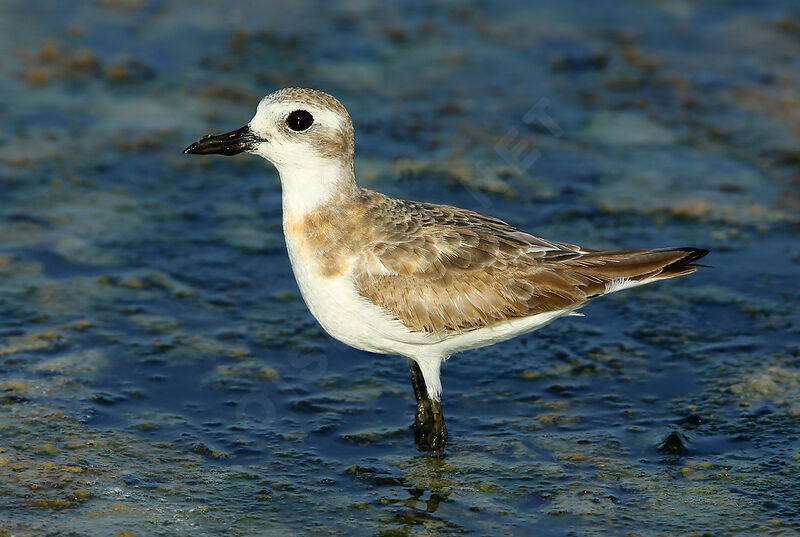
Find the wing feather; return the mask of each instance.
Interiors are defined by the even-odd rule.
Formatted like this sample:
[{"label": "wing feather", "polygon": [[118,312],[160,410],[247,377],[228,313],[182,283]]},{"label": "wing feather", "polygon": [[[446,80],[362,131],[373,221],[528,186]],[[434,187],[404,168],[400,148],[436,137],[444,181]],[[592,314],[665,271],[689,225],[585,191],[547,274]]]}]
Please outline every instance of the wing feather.
[{"label": "wing feather", "polygon": [[696,270],[691,263],[708,251],[691,249],[598,252],[539,238],[516,229],[501,220],[458,208],[398,200],[370,192],[369,208],[361,225],[374,229],[373,242],[362,249],[354,268],[355,283],[360,294],[374,304],[383,308],[413,331],[439,334],[466,331],[544,312],[575,309],[623,281],[637,282],[686,274]]}]

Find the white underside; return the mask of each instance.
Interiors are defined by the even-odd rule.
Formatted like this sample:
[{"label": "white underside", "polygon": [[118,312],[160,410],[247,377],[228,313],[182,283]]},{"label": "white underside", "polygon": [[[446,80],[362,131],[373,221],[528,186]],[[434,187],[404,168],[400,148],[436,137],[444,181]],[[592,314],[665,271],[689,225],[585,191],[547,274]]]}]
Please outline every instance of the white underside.
[{"label": "white underside", "polygon": [[313,263],[300,259],[301,251],[291,235],[286,233],[287,248],[295,277],[302,295],[310,311],[329,335],[348,345],[369,352],[400,355],[415,361],[419,365],[424,377],[429,396],[438,400],[441,393],[440,364],[454,353],[494,344],[543,327],[559,317],[570,314],[573,308],[539,314],[479,329],[444,335],[437,335],[411,331],[384,309],[373,304],[358,294],[352,275],[346,274],[342,277],[330,279],[319,276],[314,269]]}]

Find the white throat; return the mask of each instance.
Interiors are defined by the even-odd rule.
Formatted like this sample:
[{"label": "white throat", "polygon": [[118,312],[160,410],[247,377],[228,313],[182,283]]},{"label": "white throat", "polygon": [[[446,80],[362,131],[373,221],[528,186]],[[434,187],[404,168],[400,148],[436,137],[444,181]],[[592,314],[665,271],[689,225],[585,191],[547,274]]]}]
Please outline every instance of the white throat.
[{"label": "white throat", "polygon": [[278,166],[282,188],[282,205],[284,218],[296,218],[304,216],[327,203],[338,195],[348,195],[356,189],[355,180],[352,168],[337,161],[333,161],[328,165],[316,166],[312,167]]}]

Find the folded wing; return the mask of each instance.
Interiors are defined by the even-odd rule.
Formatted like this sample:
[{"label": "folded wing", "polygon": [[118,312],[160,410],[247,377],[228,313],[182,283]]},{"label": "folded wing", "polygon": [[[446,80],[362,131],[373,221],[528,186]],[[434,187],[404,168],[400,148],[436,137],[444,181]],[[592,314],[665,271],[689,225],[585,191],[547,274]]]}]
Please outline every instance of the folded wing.
[{"label": "folded wing", "polygon": [[544,312],[576,309],[595,296],[655,280],[679,276],[696,271],[694,261],[704,256],[708,251],[693,248],[600,252],[582,249],[576,246],[544,240],[520,231],[500,220],[457,208],[383,198],[367,216],[381,231],[374,242],[359,256],[355,269],[356,286],[363,297],[383,308],[414,332],[442,334],[466,331]]}]

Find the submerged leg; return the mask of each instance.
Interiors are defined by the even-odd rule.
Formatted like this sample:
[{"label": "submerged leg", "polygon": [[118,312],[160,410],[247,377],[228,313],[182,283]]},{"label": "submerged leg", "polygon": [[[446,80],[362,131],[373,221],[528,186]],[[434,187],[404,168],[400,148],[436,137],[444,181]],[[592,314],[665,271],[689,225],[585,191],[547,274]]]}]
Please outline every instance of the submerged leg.
[{"label": "submerged leg", "polygon": [[423,374],[415,361],[409,359],[409,364],[412,380],[412,384],[417,403],[415,415],[414,431],[415,441],[420,451],[427,451],[430,456],[443,456],[448,435],[441,406],[441,402],[430,398],[428,395]]}]

